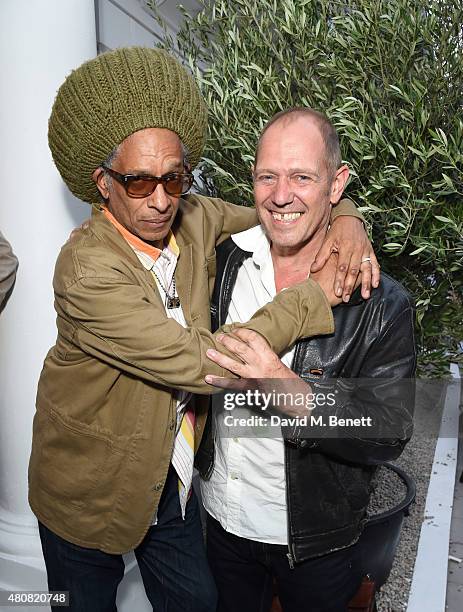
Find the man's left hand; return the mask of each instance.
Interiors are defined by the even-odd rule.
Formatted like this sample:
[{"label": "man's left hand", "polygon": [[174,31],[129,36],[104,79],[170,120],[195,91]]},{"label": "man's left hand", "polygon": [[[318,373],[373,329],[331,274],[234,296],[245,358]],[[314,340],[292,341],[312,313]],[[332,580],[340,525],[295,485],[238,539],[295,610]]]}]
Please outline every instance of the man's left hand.
[{"label": "man's left hand", "polygon": [[324,242],[311,268],[311,272],[317,272],[324,266],[333,251],[338,253],[338,263],[334,283],[334,292],[340,298],[342,294],[343,301],[348,302],[354,288],[358,275],[361,274],[362,284],[362,296],[366,299],[370,297],[371,287],[378,287],[380,279],[380,267],[361,220],[355,217],[345,215],[341,215],[334,220],[327,234]]},{"label": "man's left hand", "polygon": [[231,379],[209,375],[204,378],[207,383],[220,388],[238,390],[250,385],[248,379],[272,379],[293,378],[298,379],[299,377],[287,367],[271,349],[266,340],[256,332],[243,328],[235,329],[232,334],[221,334],[215,338],[237,357],[235,359],[212,349],[207,350],[207,357],[217,364],[240,377],[240,379]]}]

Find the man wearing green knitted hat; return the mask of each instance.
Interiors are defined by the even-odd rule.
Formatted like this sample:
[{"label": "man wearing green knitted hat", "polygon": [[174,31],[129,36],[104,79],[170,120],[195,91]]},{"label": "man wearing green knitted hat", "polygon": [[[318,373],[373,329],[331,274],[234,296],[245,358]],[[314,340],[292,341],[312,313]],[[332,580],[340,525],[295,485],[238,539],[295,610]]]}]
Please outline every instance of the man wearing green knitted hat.
[{"label": "man wearing green knitted hat", "polygon": [[[216,593],[204,554],[197,501],[191,486],[194,454],[200,442],[207,411],[207,399],[190,395],[211,393],[205,374],[224,375],[224,371],[206,358],[206,350],[220,347],[216,335],[210,332],[209,301],[215,277],[215,245],[258,222],[253,210],[197,195],[186,195],[192,185],[192,170],[198,162],[205,142],[207,111],[194,80],[173,57],[160,50],[133,47],[102,54],[71,73],[58,92],[49,123],[49,142],[55,164],[69,189],[81,200],[94,204],[89,226],[63,247],[57,261],[54,283],[58,333],[56,344],[47,355],[39,383],[29,473],[31,506],[38,519],[50,590],[70,591],[70,610],[114,610],[117,587],[124,573],[123,553],[134,549],[149,600],[155,609],[186,612],[215,611]],[[264,337],[277,354],[301,337],[332,332],[332,306],[342,299],[332,291],[333,279],[321,270],[315,278],[285,291],[241,325]],[[374,257],[352,203],[343,200],[332,215],[332,229],[321,260],[337,245],[342,264],[353,255],[344,243],[356,244],[352,268],[359,268],[360,257]],[[349,294],[355,273],[345,285]]]}]

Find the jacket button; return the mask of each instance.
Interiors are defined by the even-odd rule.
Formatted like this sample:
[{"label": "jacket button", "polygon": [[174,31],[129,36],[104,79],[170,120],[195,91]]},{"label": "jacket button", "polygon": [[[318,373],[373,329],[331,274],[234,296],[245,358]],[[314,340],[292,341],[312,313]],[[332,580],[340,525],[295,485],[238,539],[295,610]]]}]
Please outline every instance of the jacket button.
[{"label": "jacket button", "polygon": [[153,490],[158,491],[162,489],[163,485],[163,483],[162,482],[158,482],[153,488]]},{"label": "jacket button", "polygon": [[172,430],[174,429],[175,425],[175,421],[171,421],[170,426],[169,424],[169,429]]}]

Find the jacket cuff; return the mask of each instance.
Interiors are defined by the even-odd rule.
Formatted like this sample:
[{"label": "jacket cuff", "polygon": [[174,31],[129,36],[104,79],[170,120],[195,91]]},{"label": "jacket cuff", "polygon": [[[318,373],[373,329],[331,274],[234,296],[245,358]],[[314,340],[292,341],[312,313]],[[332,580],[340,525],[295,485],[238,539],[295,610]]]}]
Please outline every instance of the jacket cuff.
[{"label": "jacket cuff", "polygon": [[306,322],[307,335],[308,337],[320,334],[324,335],[333,333],[335,329],[333,313],[332,308],[324,292],[319,284],[312,279],[307,279],[301,286],[305,285],[304,290],[307,291],[307,296],[310,303],[310,310],[311,314]]}]

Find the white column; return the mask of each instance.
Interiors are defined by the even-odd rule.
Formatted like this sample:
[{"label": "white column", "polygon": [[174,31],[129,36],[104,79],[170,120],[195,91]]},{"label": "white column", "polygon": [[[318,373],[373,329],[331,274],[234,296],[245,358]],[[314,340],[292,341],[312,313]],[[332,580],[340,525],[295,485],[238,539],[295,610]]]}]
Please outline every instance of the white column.
[{"label": "white column", "polygon": [[96,54],[94,0],[1,0],[0,5],[0,159],[0,228],[11,243],[19,261],[17,282],[10,300],[0,317],[0,589],[46,589],[43,563],[35,519],[29,508],[27,498],[27,474],[37,382],[46,353],[56,338],[55,316],[53,308],[52,276],[55,261],[60,248],[72,229],[90,214],[89,207],[75,199],[67,190],[53,164],[47,143],[47,124],[56,91],[71,70]]}]

